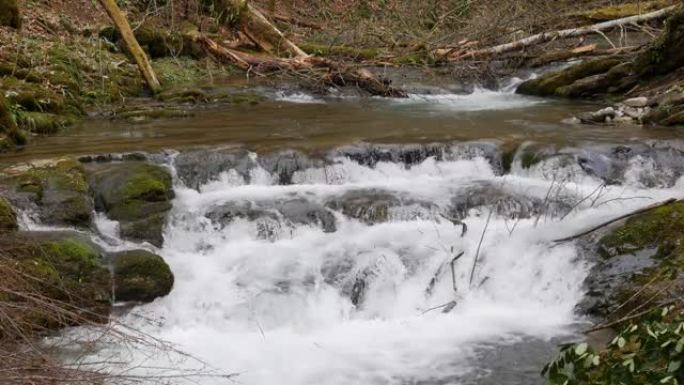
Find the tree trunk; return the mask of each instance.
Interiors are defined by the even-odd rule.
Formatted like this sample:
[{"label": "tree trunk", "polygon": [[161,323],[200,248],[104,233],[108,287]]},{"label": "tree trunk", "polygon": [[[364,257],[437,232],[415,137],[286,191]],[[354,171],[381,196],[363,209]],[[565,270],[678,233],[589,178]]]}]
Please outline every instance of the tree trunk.
[{"label": "tree trunk", "polygon": [[121,36],[127,49],[133,57],[140,70],[143,77],[153,93],[157,93],[161,91],[161,86],[147,57],[137,41],[125,16],[114,0],[100,0],[100,2],[107,12]]}]

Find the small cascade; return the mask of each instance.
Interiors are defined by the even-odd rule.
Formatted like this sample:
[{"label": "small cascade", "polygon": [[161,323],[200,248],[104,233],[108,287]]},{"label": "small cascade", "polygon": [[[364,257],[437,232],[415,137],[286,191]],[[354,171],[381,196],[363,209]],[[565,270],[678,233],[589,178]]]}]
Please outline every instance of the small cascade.
[{"label": "small cascade", "polygon": [[[682,154],[676,143],[653,143],[631,146],[600,146],[561,150],[529,145],[519,147],[509,168],[498,145],[487,141],[444,144],[349,146],[316,155],[290,151],[264,155],[233,147],[175,153],[166,160],[175,173],[175,197],[164,237],[163,255],[177,278],[172,294],[130,311],[122,321],[146,333],[171,342],[212,367],[238,374],[239,382],[247,384],[413,384],[496,383],[495,363],[477,359],[515,346],[518,354],[506,354],[512,365],[541,366],[554,345],[553,338],[571,335],[579,318],[574,309],[583,297],[583,283],[590,266],[572,243],[554,244],[551,240],[572,234],[650,202],[682,195]],[[143,355],[106,346],[92,358],[115,354],[136,373],[154,373],[156,368],[196,369],[195,364],[170,362],[162,355]],[[111,237],[116,227],[101,218],[101,225]],[[533,376],[518,383],[529,384]]]}]

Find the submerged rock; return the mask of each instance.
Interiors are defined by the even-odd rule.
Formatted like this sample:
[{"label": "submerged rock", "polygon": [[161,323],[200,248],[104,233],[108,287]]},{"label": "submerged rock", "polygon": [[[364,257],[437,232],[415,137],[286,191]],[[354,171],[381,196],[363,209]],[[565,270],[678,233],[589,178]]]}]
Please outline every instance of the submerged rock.
[{"label": "submerged rock", "polygon": [[331,198],[325,203],[326,207],[339,212],[350,218],[357,219],[369,225],[383,223],[393,220],[432,219],[437,216],[439,210],[435,205],[431,203],[403,197],[392,193],[388,191],[372,189],[370,190],[355,190],[347,192],[340,196]]},{"label": "submerged rock", "polygon": [[57,160],[37,161],[31,163],[15,165],[0,172],[0,191],[4,191],[7,198],[12,202],[15,207],[26,210],[44,224],[73,226],[85,228],[90,227],[93,208],[93,202],[89,195],[83,167],[79,162],[71,158],[62,158]]},{"label": "submerged rock", "polygon": [[0,196],[0,232],[17,230],[18,226],[17,217],[15,211],[6,199]]},{"label": "submerged rock", "polygon": [[94,196],[96,208],[106,213],[110,219],[120,221],[120,235],[127,239],[138,241],[146,241],[160,248],[163,243],[163,229],[166,222],[167,212],[172,208],[171,201],[174,196],[171,176],[165,168],[141,162],[123,162],[125,163],[95,164],[88,166],[88,176]]},{"label": "submerged rock", "polygon": [[157,298],[169,294],[173,286],[174,281],[174,277],[169,267],[162,257],[144,250],[135,250],[117,253],[110,255],[113,270],[114,282],[114,290],[115,300],[122,301],[150,302]]},{"label": "submerged rock", "polygon": [[228,148],[216,149],[196,150],[184,152],[175,157],[174,162],[178,177],[185,185],[191,188],[198,189],[203,185],[218,178],[221,173],[233,170],[240,176],[244,178],[249,178],[250,171],[257,166],[256,161],[246,149],[238,148]]},{"label": "submerged rock", "polygon": [[[87,321],[106,322],[111,309],[111,291],[112,285],[110,273],[103,263],[102,251],[84,235],[76,232],[13,232],[0,235],[0,250],[3,250],[3,257],[14,261],[13,267],[33,279],[31,289],[50,300],[59,301],[75,309],[75,316],[63,319],[59,319],[52,314],[36,310],[26,315],[31,323],[50,329],[76,324]],[[12,299],[21,303],[21,297]]]},{"label": "submerged rock", "polygon": [[292,228],[297,225],[307,225],[319,227],[325,232],[336,232],[336,221],[334,216],[328,209],[317,203],[295,198],[288,200],[252,202],[230,202],[211,208],[206,216],[215,223],[225,227],[237,219],[243,219],[257,222],[261,237],[271,239],[283,224]]}]

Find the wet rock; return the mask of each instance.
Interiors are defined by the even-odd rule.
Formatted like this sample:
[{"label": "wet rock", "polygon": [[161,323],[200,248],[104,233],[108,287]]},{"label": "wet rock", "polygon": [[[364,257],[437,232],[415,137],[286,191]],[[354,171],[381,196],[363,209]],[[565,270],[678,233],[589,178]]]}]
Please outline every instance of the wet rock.
[{"label": "wet rock", "polygon": [[622,102],[625,106],[633,108],[642,108],[648,106],[648,101],[649,101],[647,97],[634,97],[636,98],[631,98],[627,99]]},{"label": "wet rock", "polygon": [[684,93],[672,92],[663,97],[659,100],[659,104],[645,114],[643,118],[644,123],[655,124],[667,126],[678,125],[684,125]]},{"label": "wet rock", "polygon": [[282,202],[278,202],[274,207],[287,221],[296,224],[314,225],[323,229],[324,232],[336,232],[336,221],[334,215],[328,210],[320,204],[310,202],[303,199],[295,199]]},{"label": "wet rock", "polygon": [[114,293],[116,301],[150,302],[159,297],[168,295],[173,287],[174,277],[170,268],[162,257],[144,250],[134,250],[116,253],[109,256],[111,260],[114,280]]},{"label": "wet rock", "polygon": [[383,190],[354,190],[346,193],[341,196],[329,199],[324,205],[333,210],[342,212],[345,216],[359,220],[369,225],[382,223],[394,220],[432,219],[438,214],[438,209],[434,204],[400,196]]},{"label": "wet rock", "polygon": [[607,123],[611,121],[616,117],[616,110],[612,107],[607,107],[598,111],[584,114],[579,116],[580,121],[584,123]]},{"label": "wet rock", "polygon": [[93,207],[93,202],[89,195],[83,167],[79,162],[71,158],[62,158],[57,160],[36,161],[29,163],[16,165],[5,169],[0,172],[0,191],[5,191],[5,195],[15,207],[26,211],[44,224],[73,226],[86,228],[90,226]]},{"label": "wet rock", "polygon": [[684,202],[680,201],[675,203],[660,207],[631,218],[614,228],[600,238],[594,247],[587,246],[588,253],[594,255],[598,263],[591,272],[586,282],[589,292],[588,296],[579,307],[584,313],[617,319],[646,302],[655,303],[666,300],[667,291],[662,289],[669,286],[674,293],[684,289],[684,280],[680,278],[684,262]]},{"label": "wet rock", "polygon": [[567,213],[572,207],[574,197],[559,196],[551,198],[546,202],[541,198],[524,195],[518,192],[506,190],[504,187],[485,182],[481,182],[460,188],[452,198],[447,212],[451,218],[461,220],[466,218],[471,209],[494,209],[495,215],[516,219],[521,219],[533,217],[540,215],[557,216]]},{"label": "wet rock", "polygon": [[278,184],[283,185],[288,185],[293,183],[293,176],[297,171],[326,166],[323,160],[317,160],[310,158],[305,155],[295,151],[285,151],[281,152],[260,156],[258,162],[261,167],[269,173],[278,177]]},{"label": "wet rock", "polygon": [[270,239],[274,236],[273,232],[278,230],[283,225],[291,227],[298,225],[309,225],[319,227],[325,232],[336,232],[336,221],[334,215],[322,205],[302,199],[290,199],[292,200],[249,202],[230,202],[211,208],[206,216],[213,222],[225,227],[237,219],[243,219],[257,222],[261,237]]},{"label": "wet rock", "polygon": [[0,232],[17,230],[18,226],[17,217],[15,211],[7,200],[0,196]]},{"label": "wet rock", "polygon": [[[70,325],[82,323],[86,320],[100,322],[106,322],[111,309],[111,291],[112,285],[110,273],[103,263],[102,251],[84,235],[76,232],[13,232],[0,235],[0,250],[4,250],[3,256],[15,261],[14,267],[35,280],[32,288],[42,295],[51,300],[61,301],[78,310],[78,317],[57,320],[52,315],[34,311],[27,314],[32,324],[41,326],[51,330]],[[20,298],[14,300],[21,302]]]},{"label": "wet rock", "polygon": [[146,241],[160,248],[163,243],[163,231],[166,221],[167,213],[171,208],[171,200],[174,196],[171,177],[168,171],[163,167],[140,162],[123,162],[125,163],[95,164],[88,166],[88,178],[94,195],[96,208],[100,211],[106,212],[109,218],[120,222],[120,235],[125,238],[136,241]]},{"label": "wet rock", "polygon": [[191,188],[198,189],[203,185],[218,178],[221,173],[233,170],[239,175],[249,181],[250,175],[250,170],[254,169],[257,165],[256,159],[245,149],[237,148],[225,148],[221,149],[217,149],[195,150],[181,153],[174,159],[174,163],[179,179],[185,183],[185,185]]}]

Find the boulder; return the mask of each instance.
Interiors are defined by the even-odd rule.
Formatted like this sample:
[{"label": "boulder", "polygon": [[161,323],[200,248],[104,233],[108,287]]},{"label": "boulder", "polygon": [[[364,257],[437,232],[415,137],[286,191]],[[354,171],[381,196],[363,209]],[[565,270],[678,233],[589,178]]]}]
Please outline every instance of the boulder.
[{"label": "boulder", "polygon": [[369,225],[383,223],[396,220],[433,219],[438,213],[438,208],[432,203],[418,200],[393,194],[383,190],[370,189],[368,190],[354,190],[347,192],[340,196],[331,198],[324,205],[333,210],[338,211],[350,218],[356,219]]},{"label": "boulder", "polygon": [[[681,277],[684,266],[684,200],[657,208],[631,218],[601,236],[595,247],[589,247],[597,262],[586,281],[588,289],[588,296],[579,306],[583,312],[593,315],[618,319],[644,303],[657,303],[668,299],[668,292],[680,292],[684,287],[684,281]],[[670,290],[664,290],[669,286]]]},{"label": "boulder", "polygon": [[292,227],[296,225],[309,225],[319,227],[325,232],[336,232],[336,222],[334,214],[320,204],[299,198],[286,200],[251,202],[230,202],[216,206],[209,210],[207,217],[216,223],[225,226],[237,219],[244,219],[258,222],[261,238],[273,238],[269,230],[277,231],[281,224]]},{"label": "boulder", "polygon": [[18,230],[17,216],[14,210],[7,200],[0,196],[0,232]]},{"label": "boulder", "polygon": [[110,256],[112,263],[112,267],[114,279],[114,293],[116,301],[150,302],[157,298],[169,294],[173,286],[174,281],[174,277],[169,267],[162,257],[144,250],[133,250],[113,254]]},{"label": "boulder", "polygon": [[[32,324],[50,330],[61,327],[89,322],[106,322],[111,310],[111,291],[112,285],[110,272],[103,263],[102,251],[82,234],[74,232],[13,232],[0,235],[0,248],[3,252],[3,262],[30,278],[31,287],[21,290],[29,290],[46,298],[63,304],[56,307],[73,309],[72,315],[63,318],[57,317],[48,309],[33,309],[25,315]],[[24,297],[8,298],[8,300],[22,302],[28,300]]]},{"label": "boulder", "polygon": [[623,101],[622,104],[629,107],[634,108],[642,108],[648,106],[649,99],[646,97],[636,97],[634,98],[630,98]]},{"label": "boulder", "polygon": [[135,241],[146,241],[158,247],[163,245],[163,229],[166,223],[167,212],[172,208],[171,201],[174,197],[171,174],[163,167],[142,162],[123,162],[117,163],[88,165],[87,170],[88,179],[94,196],[96,209],[105,212],[109,218],[120,222],[120,235],[124,238]]},{"label": "boulder", "polygon": [[31,215],[44,224],[62,226],[89,227],[92,219],[93,203],[89,195],[83,167],[79,162],[71,158],[61,158],[52,160],[38,161],[13,166],[0,171],[0,190],[15,207],[25,210]]}]

